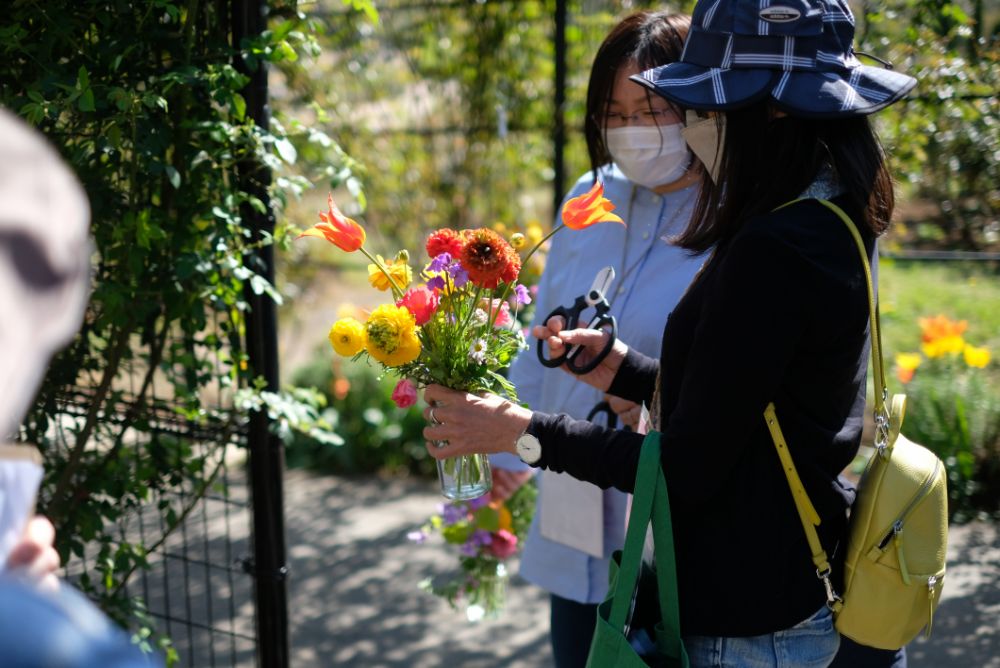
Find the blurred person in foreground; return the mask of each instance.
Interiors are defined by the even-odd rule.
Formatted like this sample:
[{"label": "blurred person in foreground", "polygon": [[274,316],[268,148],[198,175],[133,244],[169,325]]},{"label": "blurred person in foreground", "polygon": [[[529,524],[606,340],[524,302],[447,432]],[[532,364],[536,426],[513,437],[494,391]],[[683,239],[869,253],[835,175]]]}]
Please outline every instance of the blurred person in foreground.
[{"label": "blurred person in foreground", "polygon": [[[15,433],[53,354],[73,337],[80,326],[89,290],[89,207],[83,189],[52,147],[36,132],[6,110],[0,109],[0,275],[0,311],[4,325],[0,329],[0,427],[5,438]],[[54,546],[55,533],[51,523],[41,516],[29,519],[42,473],[38,453],[26,445],[0,445],[0,665],[21,668],[133,668],[161,665],[155,657],[147,656],[82,594],[55,576],[61,562]]]}]

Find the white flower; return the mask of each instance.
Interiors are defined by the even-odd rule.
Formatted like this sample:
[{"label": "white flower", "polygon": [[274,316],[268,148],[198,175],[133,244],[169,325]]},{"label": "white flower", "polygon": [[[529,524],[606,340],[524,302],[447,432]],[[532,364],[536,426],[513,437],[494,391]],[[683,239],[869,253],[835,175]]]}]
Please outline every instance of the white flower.
[{"label": "white flower", "polygon": [[472,342],[469,351],[469,360],[481,364],[485,363],[487,350],[487,343],[485,339],[479,338]]},{"label": "white flower", "polygon": [[485,325],[488,320],[488,314],[482,309],[477,308],[474,312],[471,319],[473,324],[477,326]]}]

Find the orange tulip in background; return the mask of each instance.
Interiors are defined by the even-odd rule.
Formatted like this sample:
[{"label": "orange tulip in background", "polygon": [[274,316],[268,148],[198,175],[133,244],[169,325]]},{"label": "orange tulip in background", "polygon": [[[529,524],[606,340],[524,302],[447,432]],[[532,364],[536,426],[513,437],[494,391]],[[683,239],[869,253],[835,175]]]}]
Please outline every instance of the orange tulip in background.
[{"label": "orange tulip in background", "polygon": [[363,228],[354,220],[345,216],[334,203],[330,194],[328,200],[329,213],[319,212],[321,222],[301,233],[298,238],[309,236],[325,239],[339,248],[347,252],[353,252],[359,250],[363,245],[366,239],[366,234]]},{"label": "orange tulip in background", "polygon": [[592,188],[586,193],[568,200],[563,207],[561,216],[563,224],[570,229],[577,230],[583,229],[595,224],[605,222],[616,222],[624,224],[623,220],[618,216],[612,213],[615,207],[609,200],[603,197],[604,188],[602,182],[596,182]]}]

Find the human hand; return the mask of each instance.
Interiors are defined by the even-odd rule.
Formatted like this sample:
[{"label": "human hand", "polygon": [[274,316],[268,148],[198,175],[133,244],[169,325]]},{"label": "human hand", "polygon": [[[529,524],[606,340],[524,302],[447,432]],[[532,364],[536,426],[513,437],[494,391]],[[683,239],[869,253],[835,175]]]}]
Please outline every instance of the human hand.
[{"label": "human hand", "polygon": [[14,546],[9,555],[6,564],[7,569],[14,570],[34,581],[42,588],[50,590],[58,589],[59,583],[56,572],[60,566],[60,556],[54,548],[55,531],[51,522],[43,516],[36,516],[29,521],[21,541]]},{"label": "human hand", "polygon": [[[526,430],[531,418],[531,411],[493,394],[478,395],[449,389],[433,383],[424,390],[424,399],[429,405],[423,414],[430,424],[422,432],[428,441],[427,448],[432,457],[439,459],[477,453],[490,454],[505,452],[516,454],[515,441]],[[435,442],[447,442],[439,447]]]},{"label": "human hand", "polygon": [[[536,325],[532,331],[533,336],[549,346],[549,359],[561,357],[572,345],[579,345],[583,348],[577,354],[576,363],[582,366],[594,359],[606,346],[610,335],[606,330],[582,329],[564,330],[565,320],[560,316],[554,316],[543,325]],[[628,346],[617,338],[608,354],[595,369],[585,374],[572,374],[578,379],[602,391],[607,391],[619,369],[628,351]],[[567,373],[572,373],[564,363],[560,368]]]},{"label": "human hand", "polygon": [[529,470],[519,471],[515,471],[499,468],[492,468],[492,485],[491,496],[493,500],[500,501],[505,501],[511,496],[533,476],[533,471]]},{"label": "human hand", "polygon": [[623,426],[629,428],[633,431],[637,430],[639,420],[642,408],[641,404],[636,403],[610,394],[605,394],[604,399],[608,404],[612,411],[618,416],[621,421]]}]

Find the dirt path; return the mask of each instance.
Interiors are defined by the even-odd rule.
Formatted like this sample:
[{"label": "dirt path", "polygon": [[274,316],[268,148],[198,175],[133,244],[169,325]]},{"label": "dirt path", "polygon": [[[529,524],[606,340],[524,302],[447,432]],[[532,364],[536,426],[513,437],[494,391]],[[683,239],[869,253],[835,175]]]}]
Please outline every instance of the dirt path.
[{"label": "dirt path", "polygon": [[[291,572],[289,583],[292,663],[296,668],[336,666],[375,666],[419,668],[551,667],[547,635],[547,600],[541,591],[513,577],[508,599],[508,611],[498,620],[471,625],[441,601],[416,589],[419,580],[452,567],[456,558],[438,541],[414,546],[405,535],[423,523],[441,500],[432,484],[422,481],[382,481],[374,478],[348,479],[291,471],[286,478],[286,509]],[[951,530],[948,580],[930,640],[919,639],[908,647],[910,668],[1000,668],[1000,532],[994,524],[975,523]]]}]

